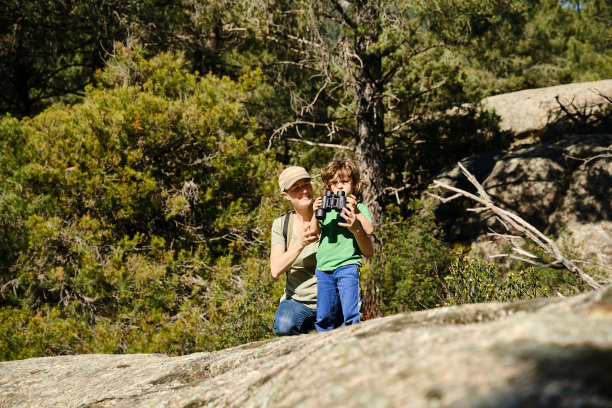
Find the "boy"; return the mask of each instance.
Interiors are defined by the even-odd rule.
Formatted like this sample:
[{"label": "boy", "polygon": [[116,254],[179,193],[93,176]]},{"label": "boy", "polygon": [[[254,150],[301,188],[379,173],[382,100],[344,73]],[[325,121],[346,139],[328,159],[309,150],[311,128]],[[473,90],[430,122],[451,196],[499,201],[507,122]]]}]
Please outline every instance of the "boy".
[{"label": "boy", "polygon": [[[315,271],[317,279],[317,315],[315,325],[317,331],[333,330],[336,326],[334,320],[340,301],[345,325],[359,324],[360,320],[359,303],[359,268],[362,264],[362,256],[373,257],[373,248],[369,237],[375,233],[368,207],[358,202],[354,194],[359,194],[365,185],[360,179],[359,169],[353,161],[348,159],[341,159],[330,162],[321,172],[322,180],[326,190],[330,190],[336,195],[342,190],[347,198],[347,205],[341,211],[331,210],[327,213],[324,220],[320,221],[313,215],[311,222],[313,232],[321,234],[317,258],[317,267]],[[315,214],[323,202],[320,196],[314,201],[313,208]]]}]

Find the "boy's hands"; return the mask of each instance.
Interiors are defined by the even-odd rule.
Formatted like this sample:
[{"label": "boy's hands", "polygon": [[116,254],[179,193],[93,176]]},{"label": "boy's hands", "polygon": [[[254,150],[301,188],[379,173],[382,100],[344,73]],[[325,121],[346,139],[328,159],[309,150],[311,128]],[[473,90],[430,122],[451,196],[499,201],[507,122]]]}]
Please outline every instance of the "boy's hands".
[{"label": "boy's hands", "polygon": [[347,205],[351,205],[355,213],[356,214],[360,213],[357,207],[357,200],[355,195],[351,194],[345,198],[347,198]]},{"label": "boy's hands", "polygon": [[313,210],[315,214],[316,212],[321,205],[322,203],[322,196],[321,198],[320,196],[316,198],[313,204]]},{"label": "boy's hands", "polygon": [[346,227],[354,234],[358,232],[362,229],[360,221],[357,218],[357,204],[356,197],[352,194],[347,197],[347,206],[343,208],[339,215],[347,222],[341,223],[339,221],[338,225],[341,226]]},{"label": "boy's hands", "polygon": [[[357,207],[357,200],[355,195],[351,194],[352,195],[347,196],[347,205],[340,211],[339,216],[345,220],[345,222],[339,222],[338,225],[339,226],[345,227],[354,234],[363,231],[367,236],[367,231],[364,230],[361,222],[356,215],[361,214]],[[317,197],[313,204],[313,208],[315,214],[322,204],[322,197]]]}]

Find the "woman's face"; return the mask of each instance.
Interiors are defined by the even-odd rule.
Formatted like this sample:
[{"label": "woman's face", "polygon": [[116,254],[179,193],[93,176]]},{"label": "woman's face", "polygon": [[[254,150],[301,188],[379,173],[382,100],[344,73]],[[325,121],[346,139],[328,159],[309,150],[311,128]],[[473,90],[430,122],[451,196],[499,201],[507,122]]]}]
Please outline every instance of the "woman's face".
[{"label": "woman's face", "polygon": [[299,206],[309,206],[312,201],[313,192],[312,185],[309,179],[300,179],[291,186],[287,191],[283,192],[283,196],[289,200],[290,200],[294,207]]}]

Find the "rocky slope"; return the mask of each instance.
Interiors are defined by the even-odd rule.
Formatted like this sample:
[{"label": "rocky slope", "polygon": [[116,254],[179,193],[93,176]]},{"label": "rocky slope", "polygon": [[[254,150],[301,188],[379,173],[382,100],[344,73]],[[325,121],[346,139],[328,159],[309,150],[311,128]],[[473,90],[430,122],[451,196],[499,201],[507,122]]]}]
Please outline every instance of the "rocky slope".
[{"label": "rocky slope", "polygon": [[227,350],[176,357],[160,355],[87,355],[40,358],[0,363],[0,408],[38,407],[331,407],[612,407],[612,291],[611,287],[570,298],[553,298],[519,302],[466,305],[398,315],[368,321],[358,326],[342,328],[323,334],[316,333],[249,344]]}]

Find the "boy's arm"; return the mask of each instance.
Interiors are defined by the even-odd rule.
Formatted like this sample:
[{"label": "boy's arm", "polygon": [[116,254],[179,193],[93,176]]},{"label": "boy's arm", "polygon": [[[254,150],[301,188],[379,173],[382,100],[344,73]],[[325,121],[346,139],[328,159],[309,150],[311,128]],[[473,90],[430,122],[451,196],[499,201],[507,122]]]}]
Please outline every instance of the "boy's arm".
[{"label": "boy's arm", "polygon": [[354,225],[349,229],[353,234],[357,241],[358,246],[362,255],[368,258],[373,257],[374,253],[373,246],[371,240],[368,235],[366,235],[365,231],[359,219],[356,219]]},{"label": "boy's arm", "polygon": [[321,197],[317,197],[313,204],[313,214],[310,223],[310,230],[315,234],[319,234],[320,232],[320,228],[319,221],[316,217],[316,213],[319,207],[320,207],[322,203],[322,199]]},{"label": "boy's arm", "polygon": [[[362,214],[356,214],[356,206],[350,205],[342,209],[340,215],[346,222],[337,225],[347,227],[350,232],[354,235],[361,253],[364,256],[369,258],[373,257],[374,253],[372,242],[367,234],[367,230],[361,222],[361,218],[368,219]],[[373,226],[371,222],[368,223],[373,232]]]},{"label": "boy's arm", "polygon": [[351,194],[346,200],[353,206],[356,217],[360,222],[363,228],[366,235],[370,238],[374,233],[374,226],[372,222],[359,210],[357,200],[355,195]]},{"label": "boy's arm", "polygon": [[357,213],[357,218],[360,222],[364,230],[365,234],[369,237],[371,237],[374,233],[374,228],[373,224],[365,215],[360,212]]}]

